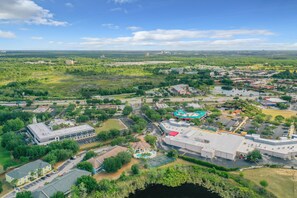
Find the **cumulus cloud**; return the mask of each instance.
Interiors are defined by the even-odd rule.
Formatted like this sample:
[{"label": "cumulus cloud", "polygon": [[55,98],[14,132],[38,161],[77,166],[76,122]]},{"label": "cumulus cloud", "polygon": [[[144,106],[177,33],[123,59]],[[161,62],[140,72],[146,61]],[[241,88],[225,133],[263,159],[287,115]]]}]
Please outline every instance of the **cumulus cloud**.
[{"label": "cumulus cloud", "polygon": [[0,13],[0,21],[3,22],[22,22],[30,24],[50,25],[55,26],[63,26],[67,25],[67,22],[54,20],[54,15],[48,10],[43,8],[38,5],[32,0],[1,0]]},{"label": "cumulus cloud", "polygon": [[110,23],[105,23],[107,24],[103,24],[100,26],[110,29],[117,29],[121,28],[117,25]]},{"label": "cumulus cloud", "polygon": [[11,38],[15,38],[16,36],[13,32],[5,31],[0,30],[0,38],[5,38],[10,39]]},{"label": "cumulus cloud", "polygon": [[250,48],[259,46],[260,43],[264,43],[266,38],[261,38],[275,34],[268,30],[246,29],[222,30],[172,30],[156,29],[158,30],[142,31],[134,31],[130,36],[110,38],[102,38],[86,37],[82,38],[81,44],[83,47],[98,48],[125,49],[129,49],[132,47],[140,49],[146,48],[153,49],[181,49],[185,50],[220,49],[237,49],[243,47]]},{"label": "cumulus cloud", "polygon": [[66,5],[64,6],[71,8],[75,7],[74,6],[72,3],[68,2],[64,4]]}]

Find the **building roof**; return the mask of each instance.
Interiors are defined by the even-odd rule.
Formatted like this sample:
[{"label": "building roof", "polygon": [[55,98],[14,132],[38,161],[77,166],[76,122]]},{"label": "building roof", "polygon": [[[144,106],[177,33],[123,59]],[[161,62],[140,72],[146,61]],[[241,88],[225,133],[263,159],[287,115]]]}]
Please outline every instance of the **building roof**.
[{"label": "building roof", "polygon": [[43,123],[39,123],[35,124],[31,124],[26,127],[37,137],[37,138],[40,142],[47,141],[52,138],[54,138],[58,136],[62,136],[74,134],[84,131],[94,130],[94,128],[89,125],[85,124],[85,125],[76,126],[52,131],[48,126]]},{"label": "building roof", "polygon": [[117,155],[118,153],[127,151],[128,149],[128,148],[120,146],[117,146],[115,147],[103,154],[99,156],[95,157],[92,158],[87,161],[90,162],[93,166],[96,169],[100,168],[106,158],[112,157]]},{"label": "building roof", "polygon": [[31,162],[24,165],[11,171],[7,173],[7,175],[15,179],[19,179],[24,177],[28,175],[31,172],[36,171],[36,170],[44,168],[50,165],[50,164],[41,160],[37,160],[32,162]]},{"label": "building roof", "polygon": [[131,145],[134,150],[145,150],[150,149],[151,146],[146,142],[140,141],[138,142],[133,142]]},{"label": "building roof", "polygon": [[283,100],[279,98],[266,98],[265,100],[270,102],[277,103],[287,103],[288,101]]},{"label": "building roof", "polygon": [[72,186],[76,183],[77,179],[85,175],[90,175],[91,173],[87,171],[78,169],[73,169],[71,170],[63,176],[57,178],[50,183],[38,189],[32,193],[33,197],[36,198],[47,198],[51,197],[57,192],[62,192],[65,194],[66,194],[70,191]]}]

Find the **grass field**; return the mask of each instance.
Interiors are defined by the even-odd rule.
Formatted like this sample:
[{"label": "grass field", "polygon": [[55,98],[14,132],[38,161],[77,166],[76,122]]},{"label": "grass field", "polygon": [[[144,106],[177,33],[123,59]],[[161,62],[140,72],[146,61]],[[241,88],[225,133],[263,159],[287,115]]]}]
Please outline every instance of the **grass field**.
[{"label": "grass field", "polygon": [[269,183],[267,189],[273,193],[278,197],[283,198],[289,198],[296,197],[297,193],[297,170],[285,169],[284,169],[263,168],[259,169],[255,169],[247,170],[243,171],[244,177],[254,182],[259,185],[260,180],[265,180]]},{"label": "grass field", "polygon": [[288,118],[292,116],[297,116],[297,111],[282,110],[272,109],[262,109],[262,111],[264,114],[271,115],[273,118],[278,115],[282,115],[283,117]]},{"label": "grass field", "polygon": [[120,120],[116,119],[110,119],[106,121],[101,125],[103,126],[96,128],[96,131],[97,133],[103,131],[107,131],[112,129],[116,129],[121,130],[126,129],[126,127]]}]

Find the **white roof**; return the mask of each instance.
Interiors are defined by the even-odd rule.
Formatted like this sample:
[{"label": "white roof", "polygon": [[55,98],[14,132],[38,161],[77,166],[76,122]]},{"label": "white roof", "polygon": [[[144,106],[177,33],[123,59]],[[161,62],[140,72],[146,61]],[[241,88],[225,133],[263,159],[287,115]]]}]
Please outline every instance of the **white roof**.
[{"label": "white roof", "polygon": [[286,103],[287,101],[277,98],[268,98],[265,100],[271,102],[276,103]]},{"label": "white roof", "polygon": [[88,125],[87,124],[73,127],[56,130],[53,131],[47,126],[43,123],[39,123],[35,124],[32,124],[28,125],[28,129],[35,135],[37,139],[41,142],[47,141],[52,138],[58,137],[75,134],[81,132],[92,130],[94,130],[94,128]]}]

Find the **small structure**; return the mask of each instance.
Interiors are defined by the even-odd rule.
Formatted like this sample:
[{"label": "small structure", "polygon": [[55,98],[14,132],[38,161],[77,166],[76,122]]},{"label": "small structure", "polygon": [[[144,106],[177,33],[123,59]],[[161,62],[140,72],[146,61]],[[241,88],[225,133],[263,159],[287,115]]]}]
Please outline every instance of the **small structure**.
[{"label": "small structure", "polygon": [[48,163],[41,160],[38,160],[31,162],[13,170],[7,173],[6,172],[5,178],[6,176],[6,181],[16,186],[20,186],[33,180],[46,174],[52,170],[52,166]]},{"label": "small structure", "polygon": [[75,61],[73,60],[66,60],[65,63],[67,65],[74,65],[75,63]]},{"label": "small structure", "polygon": [[76,184],[77,179],[83,176],[87,176],[92,174],[91,173],[87,171],[78,169],[73,169],[71,170],[63,176],[57,178],[50,183],[48,184],[43,187],[39,188],[35,191],[32,193],[33,197],[34,198],[47,198],[52,197],[55,193],[60,192],[64,193],[64,195],[68,195],[71,191],[71,187]]},{"label": "small structure", "polygon": [[152,158],[156,156],[156,150],[155,152],[147,142],[139,141],[140,142],[135,142],[131,144],[131,146],[133,150],[134,154],[133,156],[136,158]]},{"label": "small structure", "polygon": [[129,149],[128,148],[120,146],[117,146],[115,147],[103,154],[92,158],[88,160],[92,165],[94,169],[94,172],[96,172],[102,168],[103,163],[106,158],[113,157],[117,155],[117,154],[121,152],[125,152]]}]

